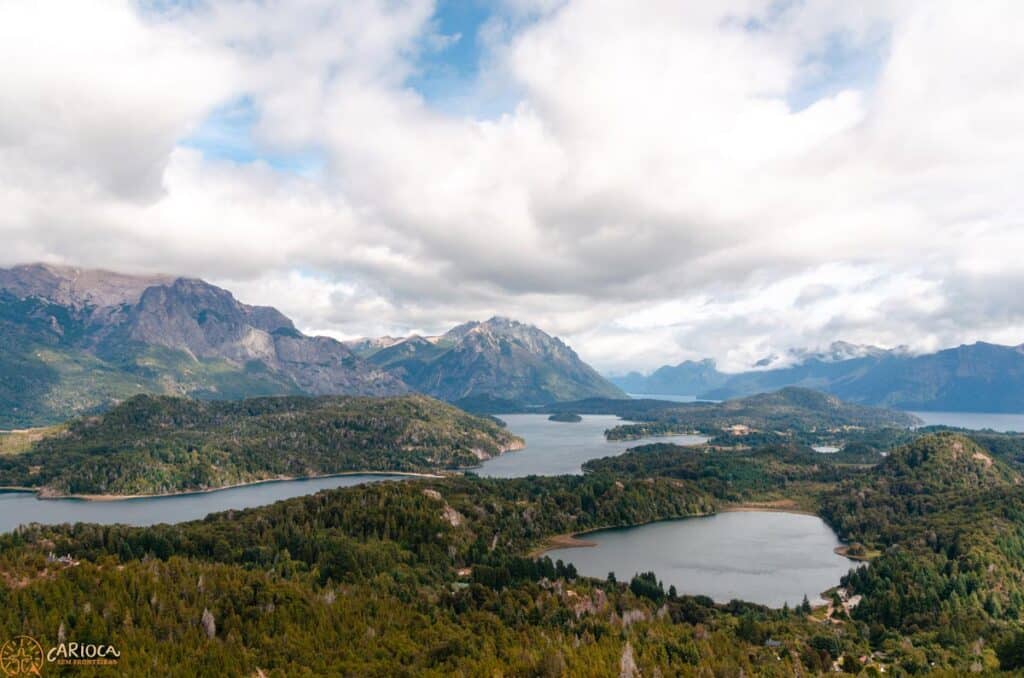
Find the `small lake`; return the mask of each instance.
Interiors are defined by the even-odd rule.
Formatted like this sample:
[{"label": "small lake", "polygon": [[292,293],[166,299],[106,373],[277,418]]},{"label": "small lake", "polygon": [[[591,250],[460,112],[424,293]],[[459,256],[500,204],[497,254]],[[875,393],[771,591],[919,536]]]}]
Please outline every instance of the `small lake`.
[{"label": "small lake", "polygon": [[672,402],[689,403],[697,401],[697,397],[693,395],[652,394],[636,393],[627,393],[628,396],[633,399],[641,399],[660,400]]},{"label": "small lake", "polygon": [[175,523],[203,518],[210,513],[266,505],[281,500],[315,493],[321,490],[352,486],[369,482],[406,479],[410,476],[367,474],[269,482],[203,493],[109,501],[91,501],[72,499],[38,499],[34,493],[22,492],[0,492],[0,532],[9,532],[19,525],[32,522],[55,524],[82,522],[105,524],[120,523],[137,526],[145,526],[160,523]]},{"label": "small lake", "polygon": [[581,539],[598,543],[596,547],[559,548],[546,553],[552,559],[573,563],[582,575],[604,578],[613,571],[619,581],[629,581],[637,572],[654,571],[666,590],[673,584],[680,594],[706,595],[721,603],[739,599],[775,607],[800,605],[805,594],[813,602],[820,601],[822,592],[839,584],[841,577],[858,564],[833,552],[841,542],[823,521],[813,516],[775,512],[726,512],[712,516],[659,522],[637,527],[607,530],[581,535]]},{"label": "small lake", "polygon": [[631,423],[613,415],[582,415],[582,421],[575,423],[553,422],[544,414],[508,414],[496,416],[507,423],[509,431],[522,437],[527,444],[524,449],[499,456],[486,461],[473,472],[480,476],[501,478],[522,477],[533,475],[577,475],[582,473],[582,464],[591,459],[618,455],[633,447],[653,442],[669,442],[683,445],[698,444],[708,441],[707,436],[691,435],[666,436],[624,441],[607,441],[603,431],[618,425]]},{"label": "small lake", "polygon": [[1018,432],[1024,432],[1024,414],[1016,413],[994,413],[914,411],[909,413],[915,415],[925,422],[925,425],[941,425],[975,430],[990,429],[1001,432],[1013,431]]}]

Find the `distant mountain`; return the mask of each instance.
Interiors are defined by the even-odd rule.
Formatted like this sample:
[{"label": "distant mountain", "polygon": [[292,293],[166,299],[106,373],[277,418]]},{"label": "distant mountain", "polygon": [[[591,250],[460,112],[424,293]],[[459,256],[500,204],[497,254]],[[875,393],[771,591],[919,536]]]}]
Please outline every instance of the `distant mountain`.
[{"label": "distant mountain", "polygon": [[229,292],[199,280],[166,276],[131,276],[111,272],[36,264],[0,270],[0,428],[32,426],[64,420],[76,414],[93,412],[138,393],[174,394],[216,399],[285,394],[400,394],[409,390],[400,380],[365,363],[343,344],[330,338],[305,336],[277,309],[241,304]]},{"label": "distant mountain", "polygon": [[674,366],[663,366],[647,377],[635,372],[622,377],[614,377],[609,380],[629,393],[675,395],[696,395],[722,386],[727,382],[729,375],[719,372],[713,360],[707,359],[700,361],[686,361]]},{"label": "distant mountain", "polygon": [[468,399],[495,398],[529,404],[541,404],[592,397],[624,398],[625,394],[581,360],[568,345],[535,327],[501,317],[495,317],[485,322],[470,322],[458,326],[443,335],[432,337],[412,336],[376,349],[365,341],[351,343],[370,364],[387,371],[416,390],[452,402]]},{"label": "distant mountain", "polygon": [[[686,362],[674,367],[662,367],[640,382],[635,375],[625,378],[612,378],[613,383],[627,384],[631,392],[695,395],[701,398],[721,400],[775,390],[788,386],[800,386],[828,392],[850,402],[914,410],[997,412],[1024,412],[1024,346],[1003,346],[979,342],[924,355],[913,356],[904,348],[888,350],[836,342],[827,352],[793,352],[794,361],[784,367],[759,369],[733,374],[719,372],[710,361]],[[702,371],[695,369],[697,365],[708,366]]]}]

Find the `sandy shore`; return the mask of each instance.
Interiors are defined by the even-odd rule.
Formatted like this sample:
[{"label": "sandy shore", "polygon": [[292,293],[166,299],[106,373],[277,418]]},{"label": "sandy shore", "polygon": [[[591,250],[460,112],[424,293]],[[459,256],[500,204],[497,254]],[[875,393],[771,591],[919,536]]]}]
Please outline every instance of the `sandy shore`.
[{"label": "sandy shore", "polygon": [[328,474],[296,477],[282,476],[211,488],[164,493],[123,495],[113,494],[47,494],[39,488],[0,488],[0,490],[35,492],[39,499],[50,499],[54,500],[71,499],[89,501],[118,501],[138,499],[169,497],[204,494],[263,484],[301,480],[313,480],[327,478],[361,475],[375,475],[413,477],[436,479],[445,477],[437,474],[391,471],[350,471]]},{"label": "sandy shore", "polygon": [[779,512],[818,517],[818,514],[812,511],[801,509],[795,502],[788,500],[778,500],[770,502],[752,502],[722,507],[718,512]]},{"label": "sandy shore", "polygon": [[549,551],[561,548],[594,547],[598,545],[596,542],[579,539],[577,535],[572,533],[551,536],[546,540],[544,544],[530,551],[527,557],[534,558],[539,558]]},{"label": "sandy shore", "polygon": [[833,550],[836,554],[851,560],[861,562],[869,562],[880,554],[879,552],[869,552],[863,555],[851,555],[849,552],[849,545],[841,545],[834,548]]}]

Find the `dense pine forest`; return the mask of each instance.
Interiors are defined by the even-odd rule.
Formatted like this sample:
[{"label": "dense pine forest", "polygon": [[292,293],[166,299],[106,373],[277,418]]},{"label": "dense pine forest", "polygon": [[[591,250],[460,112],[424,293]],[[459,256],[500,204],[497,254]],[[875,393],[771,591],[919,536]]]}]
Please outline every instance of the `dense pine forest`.
[{"label": "dense pine forest", "polygon": [[73,494],[154,494],[208,489],[273,478],[310,476],[351,471],[423,472],[474,466],[482,460],[522,446],[522,441],[490,420],[475,417],[453,407],[424,396],[381,398],[333,397],[282,397],[227,401],[202,401],[170,397],[136,396],[100,416],[82,418],[24,445],[19,454],[0,455],[0,485],[39,488],[49,496]]},{"label": "dense pine forest", "polygon": [[[659,444],[588,464],[585,476],[491,480],[471,476],[382,483],[330,491],[265,507],[217,514],[197,522],[149,528],[87,525],[25,528],[0,538],[0,631],[118,643],[125,651],[118,670],[128,674],[225,675],[633,675],[813,675],[838,670],[849,675],[957,674],[1024,670],[1024,494],[1014,445],[1005,436],[946,432],[922,435],[873,464],[841,455],[820,455],[794,444],[718,451]],[[656,573],[623,573],[600,580],[581,578],[572,566],[535,555],[555,535],[711,513],[739,505],[791,508],[819,513],[846,539],[850,555],[871,561],[865,568],[855,561],[827,608],[773,609],[737,601],[721,605],[701,596],[681,596],[660,584]],[[48,553],[70,554],[75,563],[49,562]]]}]

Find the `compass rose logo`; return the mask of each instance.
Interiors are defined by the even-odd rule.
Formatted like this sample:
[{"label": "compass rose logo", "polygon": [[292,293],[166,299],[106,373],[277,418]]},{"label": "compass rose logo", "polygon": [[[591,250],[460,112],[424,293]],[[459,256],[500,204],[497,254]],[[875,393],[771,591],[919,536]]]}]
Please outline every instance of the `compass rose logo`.
[{"label": "compass rose logo", "polygon": [[34,675],[41,676],[41,672],[44,662],[44,655],[42,647],[35,639],[28,636],[18,636],[0,646],[0,671],[9,678]]}]

